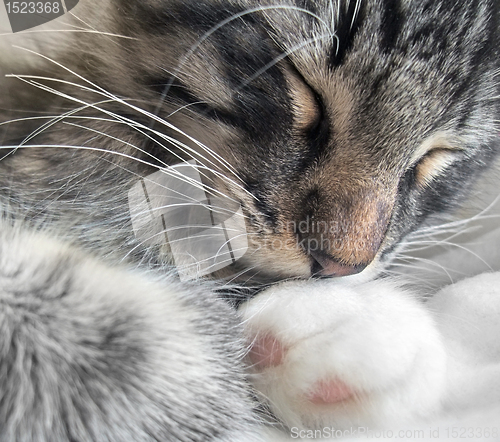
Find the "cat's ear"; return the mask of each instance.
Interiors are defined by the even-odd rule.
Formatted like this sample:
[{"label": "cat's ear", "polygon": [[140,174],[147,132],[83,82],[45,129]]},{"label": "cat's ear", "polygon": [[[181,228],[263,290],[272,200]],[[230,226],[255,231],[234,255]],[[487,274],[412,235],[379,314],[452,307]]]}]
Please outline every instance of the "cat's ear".
[{"label": "cat's ear", "polygon": [[455,135],[445,131],[441,131],[429,137],[417,148],[412,157],[412,166],[415,170],[415,181],[418,186],[424,187],[430,184],[436,177],[440,175],[452,164],[460,158],[463,151],[464,141]]}]

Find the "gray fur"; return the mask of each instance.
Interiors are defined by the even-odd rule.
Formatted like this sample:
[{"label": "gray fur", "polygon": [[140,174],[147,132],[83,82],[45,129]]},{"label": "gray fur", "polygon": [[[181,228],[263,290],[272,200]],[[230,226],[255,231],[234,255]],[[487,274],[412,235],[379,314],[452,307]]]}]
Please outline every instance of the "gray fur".
[{"label": "gray fur", "polygon": [[[13,48],[1,61],[0,119],[0,135],[0,205],[3,215],[0,231],[0,441],[52,441],[235,440],[235,436],[256,440],[256,419],[242,361],[245,350],[236,313],[221,300],[215,289],[239,274],[239,284],[315,276],[319,265],[351,272],[370,267],[360,275],[375,275],[384,267],[400,240],[434,216],[456,205],[498,151],[499,115],[499,7],[496,0],[433,1],[389,0],[264,2],[251,0],[105,0],[80,0],[72,24],[89,26],[94,32],[24,34],[14,43],[34,50],[39,55]],[[212,170],[207,179],[212,187],[243,205],[251,249],[237,265],[213,276],[222,283],[178,284],[166,249],[147,247],[133,236],[126,193],[139,180],[163,166],[193,157]],[[309,228],[305,236],[283,226],[313,219],[338,222],[341,227],[321,241]],[[270,245],[275,240],[301,243],[315,239],[321,244],[315,256],[308,247],[274,250]],[[441,168],[434,165],[443,152],[450,161]],[[4,74],[37,75],[47,78],[12,78]],[[28,115],[42,117],[36,120],[11,121]],[[325,246],[340,241],[341,250]]]},{"label": "gray fur", "polygon": [[251,414],[252,406],[241,363],[243,345],[240,339],[240,328],[233,311],[211,293],[209,286],[189,285],[181,286],[171,278],[145,274],[121,266],[109,266],[69,245],[41,233],[28,233],[20,227],[3,222],[0,245],[1,353],[0,390],[2,394],[0,416],[2,441],[52,441],[75,440],[81,441],[222,440],[232,441],[237,436],[243,440],[255,421]]}]

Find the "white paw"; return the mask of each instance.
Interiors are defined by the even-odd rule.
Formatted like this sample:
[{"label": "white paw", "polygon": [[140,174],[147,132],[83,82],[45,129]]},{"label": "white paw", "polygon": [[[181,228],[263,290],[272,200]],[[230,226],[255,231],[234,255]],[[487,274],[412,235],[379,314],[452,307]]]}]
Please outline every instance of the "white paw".
[{"label": "white paw", "polygon": [[328,280],[283,283],[266,290],[241,308],[250,345],[249,356],[253,383],[274,414],[290,427],[320,428],[327,426],[346,428],[353,426],[386,426],[412,422],[429,415],[438,409],[445,382],[445,353],[440,336],[430,316],[422,305],[409,294],[385,281],[375,281],[351,288],[340,285]]}]

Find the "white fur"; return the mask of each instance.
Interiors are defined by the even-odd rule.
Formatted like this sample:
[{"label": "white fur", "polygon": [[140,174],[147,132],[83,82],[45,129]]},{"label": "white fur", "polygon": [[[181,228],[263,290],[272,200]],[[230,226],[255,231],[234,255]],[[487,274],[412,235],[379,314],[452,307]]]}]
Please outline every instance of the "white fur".
[{"label": "white fur", "polygon": [[[482,274],[459,282],[444,288],[429,301],[429,307],[433,312],[437,319],[441,333],[446,343],[446,350],[450,361],[447,379],[447,391],[444,412],[446,416],[455,416],[483,409],[486,411],[492,407],[500,408],[500,272]],[[500,414],[497,414],[496,424],[500,427]]]},{"label": "white fur", "polygon": [[[269,289],[242,307],[248,339],[252,341],[258,335],[271,335],[278,339],[287,350],[282,364],[253,372],[254,385],[268,401],[272,411],[290,427],[315,428],[332,425],[339,429],[354,426],[384,426],[414,422],[439,410],[445,385],[446,355],[440,335],[433,320],[422,304],[410,294],[388,282],[377,281],[350,288],[328,280],[285,283]],[[357,392],[356,399],[330,405],[315,405],[306,400],[317,382],[333,378],[341,380]]]},{"label": "white fur", "polygon": [[[288,350],[282,364],[262,370],[253,369],[253,379],[263,398],[290,429],[283,432],[268,429],[267,441],[309,440],[336,430],[344,430],[342,440],[355,440],[360,436],[392,441],[396,437],[426,441],[458,439],[458,435],[467,435],[468,440],[494,441],[500,438],[500,272],[482,274],[445,287],[425,303],[421,303],[404,290],[385,281],[376,281],[355,287],[345,287],[328,280],[312,282],[289,282],[267,290],[242,308],[249,340],[263,334],[274,335]],[[357,402],[332,406],[315,406],[307,403],[306,396],[316,381],[335,376],[352,386],[369,393]]]}]

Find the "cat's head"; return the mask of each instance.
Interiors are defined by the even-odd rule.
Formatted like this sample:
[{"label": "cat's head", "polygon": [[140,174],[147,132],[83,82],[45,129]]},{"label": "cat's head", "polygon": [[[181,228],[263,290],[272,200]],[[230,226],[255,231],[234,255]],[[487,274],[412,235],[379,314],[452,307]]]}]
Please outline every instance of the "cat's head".
[{"label": "cat's head", "polygon": [[111,24],[116,33],[129,37],[118,44],[105,35],[98,37],[112,49],[107,54],[117,60],[107,78],[119,93],[141,98],[141,105],[149,110],[150,127],[184,143],[184,148],[156,135],[145,140],[146,160],[154,153],[160,163],[195,158],[210,176],[210,185],[242,206],[250,249],[233,267],[266,278],[345,276],[375,269],[387,258],[401,239],[433,214],[445,210],[459,200],[474,176],[490,161],[498,131],[498,7],[495,0],[383,0],[253,1],[249,0],[129,1],[110,1],[122,14]]},{"label": "cat's head", "polygon": [[[452,205],[491,153],[491,145],[497,135],[495,98],[498,94],[496,6],[490,1],[352,1],[242,2],[220,1],[146,2],[135,9],[145,32],[157,36],[148,43],[159,69],[147,65],[149,81],[163,95],[160,116],[168,120],[210,149],[194,145],[199,162],[222,173],[214,176],[212,185],[240,203],[246,216],[249,250],[237,265],[241,268],[255,268],[259,274],[283,277],[336,276],[352,275],[383,260],[400,240],[430,215]],[[176,49],[161,46],[176,41]],[[168,53],[162,66],[161,52]]]}]

